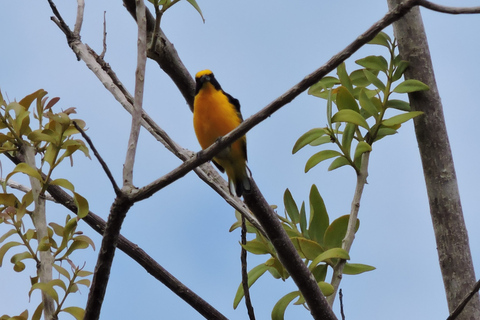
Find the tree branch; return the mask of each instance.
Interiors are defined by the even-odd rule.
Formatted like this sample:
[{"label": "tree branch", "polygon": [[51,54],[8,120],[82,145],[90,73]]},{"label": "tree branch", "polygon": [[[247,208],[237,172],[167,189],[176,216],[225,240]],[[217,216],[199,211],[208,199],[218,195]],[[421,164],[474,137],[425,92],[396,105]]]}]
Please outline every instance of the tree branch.
[{"label": "tree branch", "polygon": [[480,289],[480,280],[478,280],[472,289],[463,299],[460,303],[450,315],[447,319],[448,320],[455,320],[461,314],[465,307],[468,303],[475,295]]},{"label": "tree branch", "polygon": [[426,0],[419,0],[418,5],[422,6],[431,10],[434,11],[450,14],[476,14],[480,13],[480,7],[452,7],[440,5]]},{"label": "tree branch", "polygon": [[[244,293],[244,297],[248,315],[250,320],[255,320],[255,315],[253,306],[251,300],[250,296],[250,292],[248,282],[247,259],[247,251],[242,245],[241,249],[241,264],[242,282]],[[247,232],[246,221],[244,215],[241,218],[242,223],[241,230],[241,244],[246,246],[247,240]]]},{"label": "tree branch", "polygon": [[147,55],[146,52],[147,45],[146,34],[146,28],[145,5],[143,0],[136,0],[137,9],[136,13],[138,29],[137,46],[137,65],[135,81],[135,91],[134,106],[132,114],[132,122],[125,163],[124,162],[123,179],[124,188],[133,188],[133,171],[137,146],[141,125],[141,117],[142,113],[143,97]]}]

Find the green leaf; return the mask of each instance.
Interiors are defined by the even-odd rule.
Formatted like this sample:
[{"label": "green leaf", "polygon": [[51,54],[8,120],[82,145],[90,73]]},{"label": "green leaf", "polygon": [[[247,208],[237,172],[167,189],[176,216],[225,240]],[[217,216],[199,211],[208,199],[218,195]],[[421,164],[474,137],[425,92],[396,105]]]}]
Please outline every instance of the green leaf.
[{"label": "green leaf", "polygon": [[337,74],[339,78],[341,84],[345,87],[352,93],[353,93],[353,88],[350,77],[349,77],[347,72],[346,69],[345,63],[344,62],[337,67]]},{"label": "green leaf", "polygon": [[0,237],[0,243],[1,243],[5,240],[12,235],[17,233],[18,232],[14,229],[11,229],[8,231]]},{"label": "green leaf", "polygon": [[317,265],[321,262],[332,259],[343,259],[347,260],[350,259],[348,252],[347,252],[343,249],[339,247],[335,247],[337,248],[332,248],[322,253],[315,258],[310,265],[309,268],[311,270]]},{"label": "green leaf", "polygon": [[368,69],[381,71],[386,72],[388,68],[388,63],[384,57],[380,56],[375,56],[371,55],[373,56],[368,56],[364,58],[355,61],[355,63]]},{"label": "green leaf", "polygon": [[44,90],[42,89],[39,89],[33,93],[24,97],[19,103],[21,105],[27,110],[30,106],[32,102],[36,99],[40,100],[48,93]]},{"label": "green leaf", "polygon": [[385,127],[381,126],[377,133],[377,137],[376,137],[375,141],[379,140],[384,137],[388,135],[392,135],[397,133],[397,130],[393,128]]},{"label": "green leaf", "polygon": [[332,171],[336,169],[346,165],[350,165],[350,163],[347,158],[344,157],[344,156],[340,156],[335,159],[334,159],[328,168],[328,171]]},{"label": "green leaf", "polygon": [[271,318],[273,320],[284,320],[285,311],[287,307],[296,297],[300,296],[300,292],[299,291],[295,291],[287,294],[278,301],[275,305],[272,311]]},{"label": "green leaf", "polygon": [[[248,287],[250,288],[258,279],[261,276],[267,271],[269,267],[265,264],[261,263],[263,264],[258,265],[248,272]],[[243,285],[244,284],[240,283],[235,296],[233,304],[233,308],[236,309],[238,306],[244,295]]]},{"label": "green leaf", "polygon": [[355,124],[349,123],[347,123],[345,127],[344,131],[342,135],[342,145],[345,155],[349,157],[350,155],[351,145],[355,132],[356,128],[357,128]]},{"label": "green leaf", "polygon": [[309,143],[312,146],[316,146],[321,145],[327,143],[331,143],[332,141],[331,137],[329,135],[325,135],[323,136],[318,138]]},{"label": "green leaf", "polygon": [[64,268],[56,264],[52,264],[53,268],[62,275],[70,281],[71,279],[71,277],[68,271]]},{"label": "green leaf", "polygon": [[64,188],[73,192],[74,191],[74,187],[73,184],[66,179],[59,178],[61,179],[56,179],[50,182],[51,185],[55,185],[60,186]]},{"label": "green leaf", "polygon": [[368,124],[364,118],[357,112],[349,109],[345,109],[337,112],[332,118],[332,122],[345,122],[352,123],[356,125],[360,126],[368,130],[369,128]]},{"label": "green leaf", "polygon": [[203,21],[204,23],[205,21],[205,20],[203,16],[202,12],[200,8],[195,0],[187,0],[196,10],[200,15]]},{"label": "green leaf", "polygon": [[294,154],[306,145],[310,143],[320,137],[326,134],[326,131],[322,128],[315,128],[310,130],[301,136],[296,142],[291,153]]},{"label": "green leaf", "polygon": [[305,202],[302,202],[302,205],[300,211],[300,229],[302,233],[305,237],[308,237],[307,226],[306,211],[305,206]]},{"label": "green leaf", "polygon": [[361,274],[361,273],[371,271],[376,269],[375,267],[363,264],[350,263],[346,263],[344,267],[343,273],[346,274],[352,275]]},{"label": "green leaf", "polygon": [[398,64],[398,65],[392,77],[392,82],[394,82],[400,79],[408,66],[409,66],[409,62],[407,61],[401,60]]},{"label": "green leaf", "polygon": [[357,103],[354,97],[346,87],[342,86],[341,86],[337,89],[336,104],[339,110],[350,109],[354,111],[359,112],[359,108]]},{"label": "green leaf", "polygon": [[249,241],[244,245],[242,245],[243,248],[248,251],[254,254],[260,255],[263,254],[267,254],[271,253],[271,251],[267,244],[256,239],[252,239],[254,240]]},{"label": "green leaf", "polygon": [[404,81],[397,86],[393,91],[393,92],[400,93],[408,93],[420,91],[425,91],[430,89],[429,86],[418,80],[413,79],[409,79]]},{"label": "green leaf", "polygon": [[67,257],[74,251],[79,249],[83,249],[88,248],[89,245],[88,242],[81,240],[74,240],[74,242],[69,246],[67,251],[65,254],[66,258]]},{"label": "green leaf", "polygon": [[377,118],[378,114],[379,111],[377,109],[375,105],[372,101],[367,95],[365,91],[363,89],[360,91],[359,100],[361,106],[369,115],[375,117],[373,118]]},{"label": "green leaf", "polygon": [[291,238],[291,240],[298,252],[305,258],[309,260],[311,260],[315,259],[318,255],[325,251],[324,250],[317,242],[301,237],[293,237],[295,238]]},{"label": "green leaf", "polygon": [[38,171],[29,165],[25,163],[19,163],[13,170],[12,172],[7,175],[6,180],[10,180],[8,179],[14,174],[20,172],[29,175],[29,176],[37,179],[41,182],[43,182],[43,181]]},{"label": "green leaf", "polygon": [[284,194],[284,200],[285,210],[293,223],[297,224],[300,220],[298,219],[300,218],[298,208],[288,188],[287,188]]},{"label": "green leaf", "polygon": [[363,71],[367,79],[376,87],[382,91],[385,91],[386,88],[384,83],[373,73],[366,69],[363,70]]},{"label": "green leaf", "polygon": [[326,281],[325,280],[327,273],[328,265],[325,263],[321,264],[319,264],[312,268],[311,271],[315,278],[317,282],[324,281]]},{"label": "green leaf", "polygon": [[328,296],[332,295],[334,292],[334,287],[330,284],[323,281],[319,282],[318,283],[319,287],[323,294],[323,295]]},{"label": "green leaf", "polygon": [[42,315],[43,309],[43,302],[41,302],[36,309],[33,315],[32,314],[32,319],[30,320],[40,320]]},{"label": "green leaf", "polygon": [[89,212],[89,206],[88,202],[84,197],[79,194],[73,191],[75,203],[77,207],[77,217],[81,219],[87,216]]},{"label": "green leaf", "polygon": [[391,127],[396,125],[401,124],[413,118],[422,114],[424,113],[420,111],[411,111],[411,112],[400,114],[392,117],[388,119],[382,121],[383,126]]},{"label": "green leaf", "polygon": [[85,312],[83,308],[73,306],[71,307],[67,307],[61,310],[63,312],[69,313],[71,315],[77,320],[83,320]]},{"label": "green leaf", "polygon": [[93,274],[93,272],[88,271],[84,270],[80,270],[77,272],[77,276],[80,277],[85,277],[89,276]]},{"label": "green leaf", "polygon": [[323,239],[325,231],[329,224],[329,218],[327,210],[324,202],[315,184],[313,184],[311,188],[309,196],[310,208],[310,223],[308,232],[310,239],[314,240],[323,246]]},{"label": "green leaf", "polygon": [[322,98],[326,98],[325,94],[327,93],[326,90],[331,88],[337,84],[341,83],[340,82],[337,78],[329,76],[325,76],[327,77],[324,77],[318,82],[310,87],[307,94]]},{"label": "green leaf", "polygon": [[360,141],[357,145],[355,152],[354,158],[354,162],[361,157],[363,153],[368,152],[370,152],[372,149],[371,145],[363,141]]},{"label": "green leaf", "polygon": [[385,33],[383,32],[379,32],[372,40],[368,42],[368,44],[379,45],[385,46],[386,47],[390,49],[391,38]]},{"label": "green leaf", "polygon": [[12,262],[10,263],[16,264],[16,263],[25,259],[29,259],[33,258],[30,252],[26,251],[24,252],[13,255],[10,261]]},{"label": "green leaf", "polygon": [[[338,151],[330,150],[323,150],[313,155],[308,159],[306,164],[305,167],[305,172],[307,172],[312,168],[321,162],[328,159],[341,155]],[[343,110],[346,111],[352,111],[350,110]]]},{"label": "green leaf", "polygon": [[58,295],[56,291],[53,287],[53,285],[52,281],[48,283],[44,283],[38,282],[32,285],[32,286],[29,292],[29,298],[30,298],[33,291],[37,289],[41,290],[43,292],[47,295],[49,296],[57,302],[58,305]]},{"label": "green leaf", "polygon": [[0,205],[7,207],[18,207],[20,202],[17,197],[13,194],[9,193],[0,193]]},{"label": "green leaf", "polygon": [[372,83],[367,79],[363,71],[363,69],[359,69],[354,71],[350,74],[350,78],[353,86],[360,87],[365,87]]},{"label": "green leaf", "polygon": [[[325,232],[324,239],[324,246],[327,248],[341,248],[343,240],[346,234],[349,219],[349,215],[345,215],[336,219],[330,224]],[[355,232],[359,229],[359,220],[357,219],[356,227],[355,228]]]},{"label": "green leaf", "polygon": [[82,279],[76,282],[77,285],[83,285],[87,287],[89,287],[91,283],[92,282],[88,279]]},{"label": "green leaf", "polygon": [[392,108],[403,111],[407,111],[407,112],[411,111],[411,108],[409,103],[405,101],[392,99],[387,101],[386,106],[388,108]]},{"label": "green leaf", "polygon": [[39,142],[43,141],[51,143],[58,143],[59,137],[59,135],[52,131],[47,129],[43,130],[37,130],[33,131],[29,134],[28,135],[28,139],[35,142]]},{"label": "green leaf", "polygon": [[7,251],[12,248],[16,246],[19,246],[23,244],[19,242],[15,242],[13,241],[5,244],[1,247],[0,248],[0,267],[2,266],[3,260],[4,257]]}]

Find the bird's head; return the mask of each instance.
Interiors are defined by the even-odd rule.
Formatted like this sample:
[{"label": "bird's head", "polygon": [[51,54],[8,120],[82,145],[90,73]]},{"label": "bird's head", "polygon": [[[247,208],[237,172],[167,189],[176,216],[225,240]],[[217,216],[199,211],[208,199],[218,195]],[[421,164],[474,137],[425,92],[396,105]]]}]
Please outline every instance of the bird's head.
[{"label": "bird's head", "polygon": [[200,92],[199,91],[205,84],[209,83],[213,85],[215,89],[220,90],[221,90],[220,84],[219,84],[211,70],[206,69],[198,72],[195,77],[196,83],[196,93]]}]

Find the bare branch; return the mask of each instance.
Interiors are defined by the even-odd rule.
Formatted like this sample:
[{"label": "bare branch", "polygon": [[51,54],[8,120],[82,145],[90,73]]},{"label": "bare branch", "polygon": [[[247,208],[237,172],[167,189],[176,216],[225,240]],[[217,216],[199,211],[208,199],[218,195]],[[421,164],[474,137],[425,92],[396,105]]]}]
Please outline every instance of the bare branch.
[{"label": "bare branch", "polygon": [[[12,187],[10,188],[18,190],[24,193],[27,193],[32,190],[28,187],[10,179],[6,182],[7,184],[7,186]],[[45,200],[56,202],[56,201],[49,193],[45,193],[44,198],[45,196]],[[5,183],[5,180],[4,179],[0,179],[0,183],[2,184]]]},{"label": "bare branch", "polygon": [[110,181],[112,185],[117,196],[122,192],[116,183],[116,182],[110,170],[105,162],[95,147],[93,143],[89,137],[84,131],[83,129],[79,127],[77,123],[73,120],[73,124],[78,131],[79,131],[82,136],[87,142],[90,148],[94,153],[95,156],[101,165],[103,169]]},{"label": "bare branch", "polygon": [[[245,304],[246,304],[248,315],[250,320],[255,320],[255,316],[253,306],[251,301],[249,287],[248,282],[247,259],[247,253],[246,249],[242,246],[241,249],[241,262],[242,282],[244,293]],[[246,221],[244,216],[241,217],[242,224],[241,231],[241,244],[246,246],[247,241],[246,236],[247,238],[247,232]]]},{"label": "bare branch", "polygon": [[145,5],[143,0],[136,0],[136,13],[138,29],[137,52],[137,65],[135,81],[135,89],[134,108],[132,114],[132,122],[130,135],[128,143],[127,153],[123,171],[123,186],[129,188],[133,187],[133,170],[137,146],[141,125],[141,120],[143,100],[144,85],[147,54],[146,53],[147,42],[146,37],[146,28]]},{"label": "bare branch", "polygon": [[81,28],[83,23],[84,14],[84,10],[85,4],[84,0],[77,0],[77,13],[76,20],[73,33],[78,36],[80,35]]},{"label": "bare branch", "polygon": [[434,11],[450,14],[476,14],[480,13],[480,7],[452,7],[440,5],[426,0],[419,0],[417,5],[419,5]]},{"label": "bare branch", "polygon": [[103,32],[103,49],[100,55],[100,57],[102,60],[105,56],[107,49],[107,44],[106,39],[107,35],[106,26],[106,11],[104,11],[104,15]]}]

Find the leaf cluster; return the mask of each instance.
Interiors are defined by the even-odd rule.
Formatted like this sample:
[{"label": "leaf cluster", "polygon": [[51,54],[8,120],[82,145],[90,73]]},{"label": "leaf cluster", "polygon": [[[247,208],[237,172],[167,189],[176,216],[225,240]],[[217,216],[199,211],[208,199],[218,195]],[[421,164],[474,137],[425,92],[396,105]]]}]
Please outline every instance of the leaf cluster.
[{"label": "leaf cluster", "polygon": [[[0,222],[12,227],[0,237],[0,267],[2,266],[6,253],[14,247],[20,252],[13,254],[10,260],[16,273],[24,271],[29,260],[37,267],[40,263],[40,252],[50,251],[53,257],[53,267],[58,273],[58,278],[46,283],[39,282],[38,276],[31,277],[32,286],[29,295],[38,288],[53,299],[56,305],[56,316],[61,312],[69,313],[78,319],[83,319],[83,309],[76,307],[64,307],[64,302],[68,295],[78,291],[78,285],[90,286],[90,279],[84,279],[92,274],[74,265],[70,257],[76,250],[91,247],[95,249],[93,241],[76,229],[78,221],[89,213],[88,201],[75,191],[73,184],[65,179],[51,179],[53,171],[68,157],[73,166],[72,155],[79,150],[89,158],[89,152],[83,141],[73,137],[78,131],[73,124],[74,120],[79,127],[84,128],[85,124],[81,119],[70,120],[70,115],[76,111],[72,108],[54,114],[52,108],[60,98],[47,99],[45,91],[41,89],[16,102],[7,103],[0,92],[0,152],[13,157],[18,156],[26,145],[30,145],[40,157],[40,168],[35,168],[25,163],[20,163],[7,175],[2,184],[2,193],[0,193]],[[35,228],[27,228],[25,217],[33,218],[30,207],[34,205],[34,195],[32,190],[27,191],[21,198],[7,189],[8,182],[16,173],[22,173],[39,181],[41,186],[40,197],[45,197],[48,186],[56,185],[71,191],[77,208],[77,216],[73,217],[67,215],[64,226],[51,221],[47,228],[47,236],[40,239]],[[40,319],[43,309],[42,302],[33,314],[32,319]],[[25,311],[14,319],[27,319],[29,312]],[[65,262],[71,266],[70,271],[61,266]],[[63,295],[60,300],[57,288],[63,289]],[[16,234],[17,240],[5,241]],[[5,314],[0,319],[10,319]],[[37,124],[34,129],[33,123]]]},{"label": "leaf cluster", "polygon": [[[349,254],[342,247],[342,241],[345,236],[348,224],[349,216],[345,215],[336,219],[331,222],[323,200],[316,186],[314,185],[310,189],[309,202],[309,214],[307,214],[306,205],[304,201],[299,208],[288,188],[284,194],[284,199],[285,212],[284,216],[278,215],[284,229],[300,255],[314,276],[323,294],[327,296],[333,293],[333,286],[325,281],[328,268],[333,268],[340,259],[350,260]],[[255,234],[255,238],[247,242],[243,247],[248,251],[254,254],[261,255],[265,254],[271,256],[268,260],[249,271],[248,276],[248,287],[252,285],[267,271],[276,279],[285,280],[290,276],[281,263],[271,243],[252,225],[247,222],[247,232]],[[286,295],[277,302],[272,312],[272,319],[282,319],[286,308],[294,299],[298,298],[294,304],[299,305],[305,304],[304,299],[299,291],[294,291]],[[375,269],[365,264],[347,263],[345,267],[345,274],[358,274]],[[234,301],[234,308],[236,308],[244,295],[243,286],[239,285]],[[232,225],[231,231],[241,226],[241,216],[237,213],[237,222]],[[359,227],[359,220],[357,220],[356,231]]]},{"label": "leaf cluster", "polygon": [[[327,100],[327,126],[322,128],[313,128],[301,136],[294,145],[292,153],[296,153],[306,145],[317,146],[333,142],[339,150],[323,150],[311,156],[307,161],[305,167],[305,173],[327,159],[334,159],[327,170],[331,171],[346,165],[350,166],[359,174],[363,154],[372,151],[373,143],[389,135],[395,134],[403,123],[423,113],[416,111],[412,111],[408,102],[392,98],[394,94],[410,93],[430,89],[427,85],[417,80],[412,79],[400,81],[409,63],[396,54],[396,40],[392,41],[388,35],[381,32],[369,43],[386,47],[389,52],[389,60],[382,56],[370,56],[354,61],[362,67],[348,74],[344,63],[337,68],[337,77],[333,76],[325,77],[309,89],[308,94]],[[396,110],[395,115],[387,117],[387,110]]]}]

